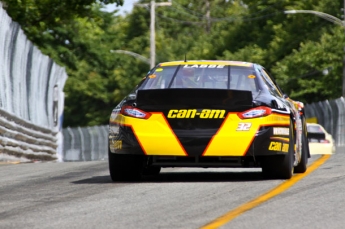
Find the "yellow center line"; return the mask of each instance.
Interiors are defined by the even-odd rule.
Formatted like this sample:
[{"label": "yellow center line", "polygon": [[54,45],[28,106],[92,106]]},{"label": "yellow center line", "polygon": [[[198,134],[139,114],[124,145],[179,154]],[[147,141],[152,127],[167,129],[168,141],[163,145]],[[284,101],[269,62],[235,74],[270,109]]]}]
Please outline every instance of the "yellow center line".
[{"label": "yellow center line", "polygon": [[266,201],[283,192],[292,186],[300,180],[312,172],[320,166],[326,161],[328,160],[331,155],[323,155],[317,160],[312,164],[310,165],[305,173],[301,174],[294,175],[291,179],[287,180],[271,190],[255,199],[242,205],[235,209],[230,211],[204,226],[200,229],[210,229],[217,228],[227,223],[243,213],[257,206]]},{"label": "yellow center line", "polygon": [[18,161],[9,161],[7,162],[3,161],[5,162],[0,162],[0,165],[4,165],[13,164],[19,164],[22,162]]}]

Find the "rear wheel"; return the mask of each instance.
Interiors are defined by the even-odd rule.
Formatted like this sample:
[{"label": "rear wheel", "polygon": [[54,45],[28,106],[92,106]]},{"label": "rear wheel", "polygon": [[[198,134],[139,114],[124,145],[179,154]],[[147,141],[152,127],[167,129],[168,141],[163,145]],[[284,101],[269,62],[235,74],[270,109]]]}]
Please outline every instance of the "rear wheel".
[{"label": "rear wheel", "polygon": [[135,155],[115,154],[110,152],[110,149],[108,155],[109,166],[109,170],[111,178],[114,181],[139,181],[141,178],[143,167],[144,157],[140,155]]},{"label": "rear wheel", "polygon": [[[307,169],[308,157],[309,151],[308,140],[306,134],[306,130],[304,130],[302,136],[302,152],[301,159],[298,165],[294,168],[294,172],[297,173],[304,173]],[[305,126],[304,128],[306,128]]]},{"label": "rear wheel", "polygon": [[290,129],[289,144],[289,148],[288,153],[284,155],[280,155],[268,156],[263,160],[262,169],[263,174],[265,177],[272,178],[285,179],[289,179],[292,177],[294,168],[293,166],[294,152],[294,135],[292,125],[293,125],[291,120],[290,123]]}]

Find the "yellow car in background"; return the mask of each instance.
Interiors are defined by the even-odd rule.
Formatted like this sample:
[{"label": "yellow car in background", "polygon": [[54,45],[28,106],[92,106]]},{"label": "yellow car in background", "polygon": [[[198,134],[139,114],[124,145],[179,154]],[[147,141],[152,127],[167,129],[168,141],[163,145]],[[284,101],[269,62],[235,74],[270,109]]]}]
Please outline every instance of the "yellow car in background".
[{"label": "yellow car in background", "polygon": [[307,128],[309,145],[310,153],[311,155],[322,154],[333,154],[335,151],[335,141],[332,136],[332,135],[327,132],[322,125],[314,123],[307,123]]}]

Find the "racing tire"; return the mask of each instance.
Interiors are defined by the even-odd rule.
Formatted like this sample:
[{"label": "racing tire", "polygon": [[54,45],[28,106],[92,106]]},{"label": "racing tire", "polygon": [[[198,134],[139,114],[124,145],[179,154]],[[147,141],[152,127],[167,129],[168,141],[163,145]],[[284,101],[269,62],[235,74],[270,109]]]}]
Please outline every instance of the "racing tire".
[{"label": "racing tire", "polygon": [[111,153],[109,149],[108,157],[109,165],[110,178],[111,176],[112,181],[140,181],[141,179],[143,167],[144,157],[140,155],[131,155],[119,154]]},{"label": "racing tire", "polygon": [[290,123],[290,129],[289,144],[289,148],[288,153],[284,155],[280,155],[268,156],[263,160],[262,168],[262,172],[264,176],[264,177],[269,178],[286,179],[290,179],[293,175],[294,171],[293,160],[294,162],[294,140],[293,125],[291,120]]},{"label": "racing tire", "polygon": [[160,173],[161,169],[161,167],[154,166],[150,166],[143,169],[143,175],[152,176],[158,175]]},{"label": "racing tire", "polygon": [[306,135],[304,130],[302,138],[302,152],[301,159],[299,163],[294,169],[294,173],[302,173],[306,172],[307,168],[308,159],[309,153],[309,149],[307,136]]}]

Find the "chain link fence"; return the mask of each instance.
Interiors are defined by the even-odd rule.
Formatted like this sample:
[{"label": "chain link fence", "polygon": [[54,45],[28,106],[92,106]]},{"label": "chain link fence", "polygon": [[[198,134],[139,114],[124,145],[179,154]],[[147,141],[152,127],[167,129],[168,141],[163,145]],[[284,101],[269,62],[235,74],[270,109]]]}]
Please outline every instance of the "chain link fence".
[{"label": "chain link fence", "polygon": [[330,100],[322,101],[315,103],[305,105],[305,110],[307,119],[320,124],[332,135],[336,143],[337,152],[345,152],[345,101],[343,97],[334,100]]},{"label": "chain link fence", "polygon": [[103,160],[108,158],[108,126],[95,126],[91,127],[80,127],[72,128],[68,127],[63,129],[64,142],[64,146],[63,161],[86,161]]}]

